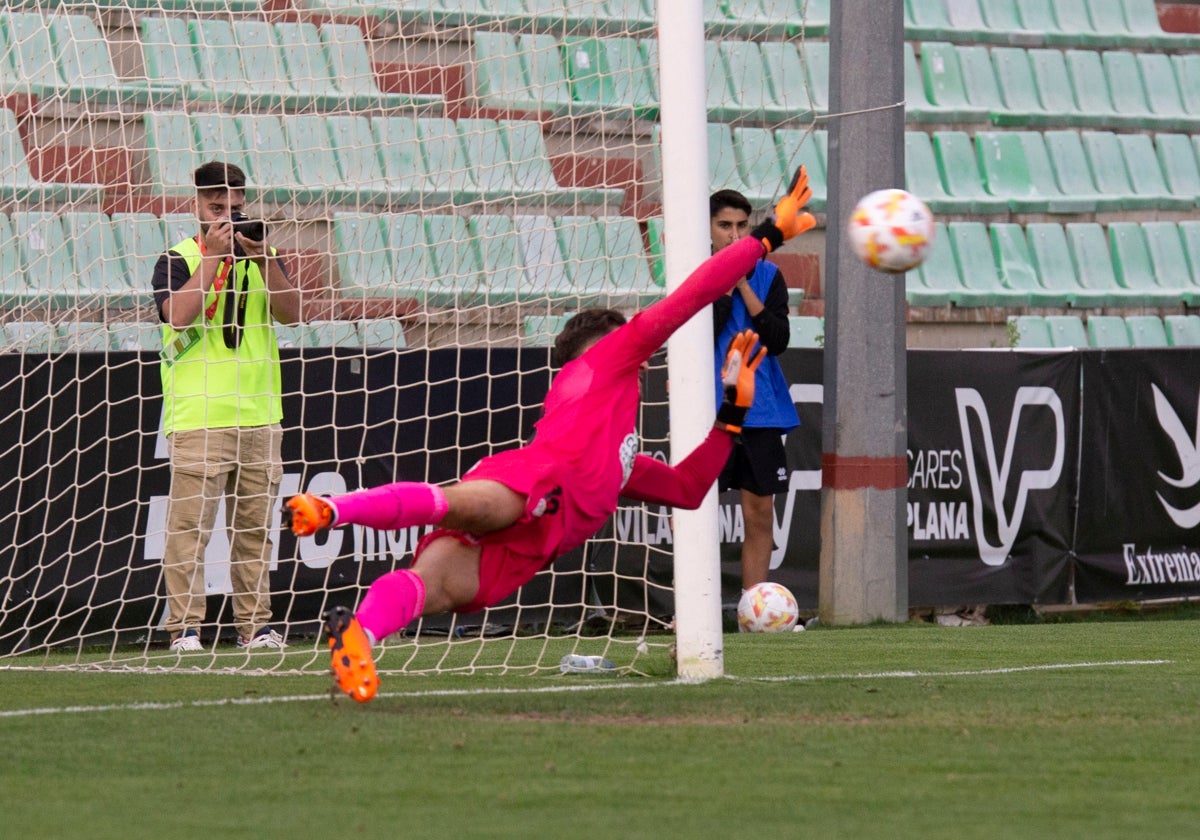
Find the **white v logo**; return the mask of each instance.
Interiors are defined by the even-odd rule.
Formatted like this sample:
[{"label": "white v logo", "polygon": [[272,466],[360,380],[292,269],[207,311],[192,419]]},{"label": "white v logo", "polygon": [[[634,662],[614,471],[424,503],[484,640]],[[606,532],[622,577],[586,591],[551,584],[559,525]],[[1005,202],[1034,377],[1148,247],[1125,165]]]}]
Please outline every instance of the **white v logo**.
[{"label": "white v logo", "polygon": [[[1002,464],[998,464],[987,409],[979,392],[969,388],[955,388],[966,463],[973,499],[973,516],[977,542],[982,562],[990,566],[1002,565],[1010,553],[1020,527],[1030,490],[1052,488],[1060,478],[1065,452],[1065,425],[1061,401],[1053,389],[1041,386],[1024,386],[1017,389],[1006,441]],[[1055,424],[1055,447],[1053,461],[1049,468],[1041,470],[1023,470],[1020,475],[1017,495],[1010,515],[1005,511],[1003,502],[1010,474],[1021,413],[1024,406],[1045,406],[1051,410]],[[980,422],[1000,545],[992,545],[985,535],[983,518],[984,508],[967,410],[974,411]]]},{"label": "white v logo", "polygon": [[[1179,488],[1190,488],[1200,484],[1200,404],[1198,408],[1197,428],[1194,437],[1190,437],[1174,409],[1157,386],[1152,384],[1156,410],[1160,426],[1167,434],[1174,446],[1179,457],[1183,475],[1178,479],[1172,478],[1159,471],[1158,476],[1169,485]],[[1200,503],[1186,510],[1175,508],[1166,501],[1161,493],[1157,493],[1158,498],[1171,519],[1181,528],[1190,529],[1200,524]]]}]

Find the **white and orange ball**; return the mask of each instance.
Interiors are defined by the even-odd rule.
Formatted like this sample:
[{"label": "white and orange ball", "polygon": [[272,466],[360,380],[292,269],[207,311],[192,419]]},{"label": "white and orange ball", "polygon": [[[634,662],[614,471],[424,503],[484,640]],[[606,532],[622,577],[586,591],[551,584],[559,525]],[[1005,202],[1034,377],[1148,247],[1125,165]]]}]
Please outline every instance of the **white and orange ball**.
[{"label": "white and orange ball", "polygon": [[744,591],[739,602],[737,612],[739,628],[742,632],[780,632],[793,630],[797,623],[799,612],[796,600],[790,591],[781,584],[770,582],[757,584]]},{"label": "white and orange ball", "polygon": [[857,256],[872,268],[889,273],[900,273],[913,269],[925,259],[933,243],[935,226],[933,215],[925,203],[907,191],[900,189],[884,189],[867,194],[856,205],[850,217],[848,231],[851,246]]}]

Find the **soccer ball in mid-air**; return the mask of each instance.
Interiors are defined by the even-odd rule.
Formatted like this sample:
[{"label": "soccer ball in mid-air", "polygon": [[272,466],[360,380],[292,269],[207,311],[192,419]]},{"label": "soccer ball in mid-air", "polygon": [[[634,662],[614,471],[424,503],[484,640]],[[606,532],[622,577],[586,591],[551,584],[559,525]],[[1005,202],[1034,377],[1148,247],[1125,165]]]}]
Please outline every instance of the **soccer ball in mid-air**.
[{"label": "soccer ball in mid-air", "polygon": [[934,220],[931,212],[924,202],[903,189],[886,189],[873,192],[863,197],[856,205],[848,223],[848,233],[852,248],[858,257],[871,267],[888,273],[900,273],[914,268],[924,260],[932,244],[934,235]]},{"label": "soccer ball in mid-air", "polygon": [[795,627],[798,617],[798,605],[792,593],[785,587],[778,583],[767,582],[757,584],[744,591],[739,602],[737,613],[740,632],[775,632],[790,631]]}]

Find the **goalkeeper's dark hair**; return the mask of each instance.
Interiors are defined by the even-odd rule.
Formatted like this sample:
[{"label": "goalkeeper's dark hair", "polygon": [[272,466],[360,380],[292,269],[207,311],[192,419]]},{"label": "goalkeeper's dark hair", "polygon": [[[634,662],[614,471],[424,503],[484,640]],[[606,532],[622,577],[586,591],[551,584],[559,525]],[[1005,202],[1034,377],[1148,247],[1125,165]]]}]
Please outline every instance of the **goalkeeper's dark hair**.
[{"label": "goalkeeper's dark hair", "polygon": [[215,160],[202,164],[193,173],[194,185],[198,193],[217,190],[226,191],[233,189],[245,189],[246,183],[246,176],[243,170],[235,164]]},{"label": "goalkeeper's dark hair", "polygon": [[710,219],[715,218],[723,209],[730,208],[743,211],[749,217],[752,212],[752,206],[748,199],[740,192],[730,189],[722,189],[711,194],[709,202]]},{"label": "goalkeeper's dark hair", "polygon": [[555,340],[551,362],[560,367],[577,358],[594,342],[626,323],[626,317],[618,310],[594,308],[581,311],[569,319]]}]

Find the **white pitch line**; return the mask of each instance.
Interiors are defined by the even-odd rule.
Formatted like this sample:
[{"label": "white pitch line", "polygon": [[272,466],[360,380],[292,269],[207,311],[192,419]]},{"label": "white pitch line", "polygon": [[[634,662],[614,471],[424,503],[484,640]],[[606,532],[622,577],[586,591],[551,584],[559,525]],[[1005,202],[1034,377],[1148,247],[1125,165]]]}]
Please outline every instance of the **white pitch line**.
[{"label": "white pitch line", "polygon": [[[1026,672],[1112,667],[1133,667],[1172,664],[1174,660],[1154,659],[1042,664],[989,669],[946,671],[899,671],[803,675],[776,677],[742,677],[727,674],[725,679],[749,682],[806,682],[863,679],[895,679],[933,677],[961,677],[999,675]],[[46,707],[29,709],[0,710],[0,718],[15,718],[62,714],[86,714],[128,711],[158,711],[191,708],[268,705],[278,703],[331,701],[330,692],[316,694],[257,698],[222,698],[218,699],[83,706]],[[572,685],[543,686],[526,688],[458,689],[379,693],[378,698],[415,699],[433,697],[531,695],[649,688],[699,684],[686,680],[648,681],[636,682],[596,682]],[[353,702],[339,697],[339,702]]]}]

